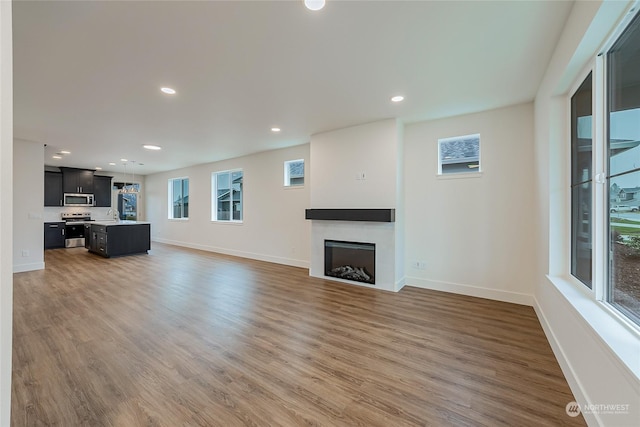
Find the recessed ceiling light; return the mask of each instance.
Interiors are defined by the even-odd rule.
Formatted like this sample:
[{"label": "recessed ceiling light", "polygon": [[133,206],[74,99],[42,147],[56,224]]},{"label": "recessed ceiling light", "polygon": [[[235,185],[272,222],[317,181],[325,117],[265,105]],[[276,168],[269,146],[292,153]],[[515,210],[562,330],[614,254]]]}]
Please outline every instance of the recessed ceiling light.
[{"label": "recessed ceiling light", "polygon": [[120,161],[125,162],[129,161],[128,160],[124,158],[121,158]]},{"label": "recessed ceiling light", "polygon": [[315,11],[321,10],[325,5],[325,0],[304,0],[304,3],[306,7],[310,10]]},{"label": "recessed ceiling light", "polygon": [[273,132],[280,132],[281,130],[280,128],[276,127],[272,127],[271,130]]},{"label": "recessed ceiling light", "polygon": [[163,87],[160,89],[163,93],[168,94],[172,95],[177,93],[176,92],[173,88],[166,87]]},{"label": "recessed ceiling light", "polygon": [[148,150],[161,150],[162,148],[160,146],[147,144],[142,147]]},{"label": "recessed ceiling light", "polygon": [[62,150],[61,152],[60,150],[60,154],[66,154],[64,155],[71,154],[71,152],[66,150]]},{"label": "recessed ceiling light", "polygon": [[55,159],[60,159],[63,157],[59,155],[53,155],[52,158]]},{"label": "recessed ceiling light", "polygon": [[109,164],[110,166],[114,166],[117,164],[113,162],[110,162]]},{"label": "recessed ceiling light", "polygon": [[95,167],[96,170],[102,170],[102,167]]},{"label": "recessed ceiling light", "polygon": [[393,96],[391,99],[392,102],[400,102],[404,100],[404,96],[398,95],[397,96]]}]

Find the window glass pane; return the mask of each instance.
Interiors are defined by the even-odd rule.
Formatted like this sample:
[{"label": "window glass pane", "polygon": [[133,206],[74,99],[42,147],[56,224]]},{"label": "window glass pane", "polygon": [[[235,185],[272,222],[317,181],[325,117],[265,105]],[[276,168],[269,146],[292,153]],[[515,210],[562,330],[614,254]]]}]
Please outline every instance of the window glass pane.
[{"label": "window glass pane", "polygon": [[188,178],[182,179],[183,178],[170,179],[170,203],[171,209],[170,214],[170,218],[175,219],[188,218],[188,194],[189,182]]},{"label": "window glass pane", "polygon": [[189,194],[189,181],[188,179],[184,179],[183,181],[182,179],[182,214],[183,218],[188,218]]},{"label": "window glass pane", "polygon": [[609,299],[611,303],[625,310],[640,321],[640,202],[640,171],[637,171],[611,178],[610,199],[610,222],[611,238],[610,249],[611,262]]},{"label": "window glass pane", "polygon": [[571,273],[588,287],[592,289],[592,249],[591,216],[591,183],[588,182],[572,188],[572,266]]},{"label": "window glass pane", "polygon": [[228,172],[224,172],[216,175],[216,183],[217,205],[217,220],[230,220],[230,177]]},{"label": "window glass pane", "polygon": [[442,174],[457,173],[480,172],[480,134],[471,135],[442,139],[438,140],[439,148],[439,172]]},{"label": "window glass pane", "polygon": [[231,171],[229,172],[222,172],[215,174],[215,192],[216,196],[215,207],[215,220],[220,221],[241,221],[243,208],[242,205],[243,179],[243,171]]},{"label": "window glass pane", "polygon": [[571,99],[572,117],[572,185],[578,184],[587,181],[591,179],[592,161],[592,75],[590,73]]},{"label": "window glass pane", "polygon": [[172,181],[172,189],[173,211],[173,218],[182,218],[182,202],[181,179],[176,179]]},{"label": "window glass pane", "polygon": [[232,181],[232,214],[233,220],[242,220],[242,197],[243,175],[243,171],[237,171],[231,173]]},{"label": "window glass pane", "polygon": [[572,153],[571,161],[572,169],[571,195],[572,199],[571,208],[571,273],[588,287],[592,289],[592,187],[591,183],[592,155],[592,76],[590,73],[571,99]]},{"label": "window glass pane", "polygon": [[608,300],[616,307],[634,321],[640,324],[640,216],[638,212],[640,205],[640,14],[632,22],[607,54],[608,74],[608,118],[609,136],[608,140],[609,172],[609,221],[610,235]]},{"label": "window glass pane", "polygon": [[285,185],[289,186],[293,186],[304,185],[304,160],[294,160],[285,162]]}]

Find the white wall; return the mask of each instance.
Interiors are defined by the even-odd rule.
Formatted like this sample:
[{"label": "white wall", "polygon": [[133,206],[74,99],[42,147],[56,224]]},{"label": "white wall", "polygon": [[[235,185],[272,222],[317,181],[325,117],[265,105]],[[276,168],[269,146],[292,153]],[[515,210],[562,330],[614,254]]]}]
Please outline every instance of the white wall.
[{"label": "white wall", "polygon": [[568,243],[570,228],[568,202],[570,198],[568,181],[569,173],[569,121],[568,108],[570,87],[584,77],[582,70],[592,61],[629,4],[622,2],[576,2],[538,92],[535,102],[535,129],[536,223],[539,227],[536,245],[538,254],[535,275],[535,309],[556,356],[579,404],[630,404],[627,414],[586,413],[585,418],[589,425],[638,426],[640,419],[640,384],[638,377],[640,362],[640,348],[638,336],[622,325],[580,285],[576,287],[569,278]]},{"label": "white wall", "polygon": [[[151,222],[152,240],[200,249],[308,268],[310,223],[304,219],[305,209],[309,207],[310,178],[307,169],[310,162],[309,144],[305,144],[188,168],[146,176],[146,190],[147,220]],[[244,170],[243,224],[236,224],[211,221],[211,173],[239,168]],[[189,220],[167,220],[167,196],[168,178],[189,177]],[[284,161],[304,158],[306,171],[304,187],[284,187]]]},{"label": "white wall", "polygon": [[[405,242],[407,285],[465,294],[524,304],[532,304],[536,224],[533,209],[533,104],[525,104],[480,113],[407,125],[404,130]],[[473,134],[481,133],[481,174],[466,174],[463,178],[437,175],[438,157],[438,139]],[[415,268],[415,261],[426,262],[426,270]]]},{"label": "white wall", "polygon": [[21,272],[44,269],[43,215],[44,185],[44,173],[42,165],[44,160],[44,146],[40,143],[21,140],[15,140],[14,145],[13,178],[15,185],[13,195],[13,222],[14,226],[13,245],[13,272]]},{"label": "white wall", "polygon": [[12,270],[13,247],[12,238],[13,216],[12,179],[13,149],[13,124],[12,65],[12,3],[7,1],[0,1],[0,192],[2,199],[0,206],[0,426],[10,426],[11,396],[12,316],[13,283]]},{"label": "white wall", "polygon": [[[396,120],[381,121],[313,135],[311,145],[311,158],[310,173],[314,183],[311,189],[311,208],[394,208],[397,202],[396,183],[398,172],[398,135]],[[356,179],[356,174],[364,172],[366,180]]]}]

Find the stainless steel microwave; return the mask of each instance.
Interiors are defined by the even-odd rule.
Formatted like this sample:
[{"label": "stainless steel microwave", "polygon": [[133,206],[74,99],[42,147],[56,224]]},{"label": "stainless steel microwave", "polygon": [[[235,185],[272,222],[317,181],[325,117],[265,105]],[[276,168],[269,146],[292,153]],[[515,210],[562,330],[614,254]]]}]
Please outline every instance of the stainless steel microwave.
[{"label": "stainless steel microwave", "polygon": [[81,207],[94,206],[94,194],[84,194],[68,193],[64,193],[64,201],[63,206],[77,206]]}]

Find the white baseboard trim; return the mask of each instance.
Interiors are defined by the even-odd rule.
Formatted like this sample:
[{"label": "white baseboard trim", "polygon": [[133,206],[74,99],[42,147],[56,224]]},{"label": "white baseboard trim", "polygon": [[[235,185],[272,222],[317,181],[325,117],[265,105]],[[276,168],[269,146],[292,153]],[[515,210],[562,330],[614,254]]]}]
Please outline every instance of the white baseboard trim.
[{"label": "white baseboard trim", "polygon": [[406,286],[409,286],[421,288],[441,291],[488,299],[518,304],[523,305],[532,306],[534,301],[533,295],[488,288],[484,288],[470,285],[460,284],[429,280],[412,277],[406,277]]},{"label": "white baseboard trim", "polygon": [[406,285],[406,277],[402,277],[400,280],[395,283],[395,291],[398,292]]},{"label": "white baseboard trim", "polygon": [[151,238],[152,242],[156,242],[200,250],[245,258],[297,267],[305,268],[309,268],[309,261],[280,257],[269,255],[229,249],[205,245],[159,238]]},{"label": "white baseboard trim", "polygon": [[45,269],[45,263],[43,262],[35,262],[37,263],[19,264],[14,264],[13,269],[13,273],[18,273]]}]

